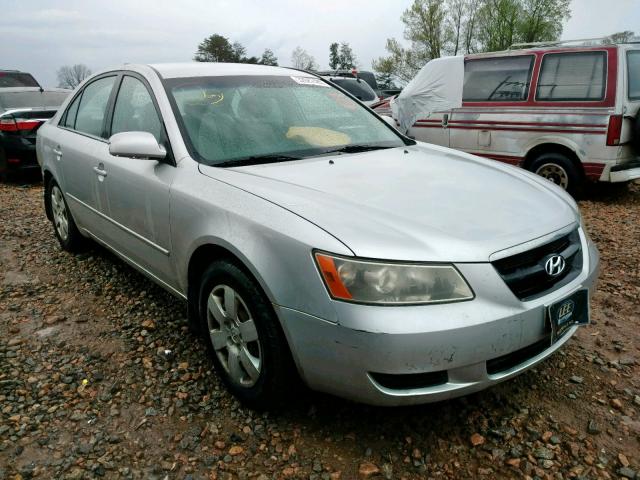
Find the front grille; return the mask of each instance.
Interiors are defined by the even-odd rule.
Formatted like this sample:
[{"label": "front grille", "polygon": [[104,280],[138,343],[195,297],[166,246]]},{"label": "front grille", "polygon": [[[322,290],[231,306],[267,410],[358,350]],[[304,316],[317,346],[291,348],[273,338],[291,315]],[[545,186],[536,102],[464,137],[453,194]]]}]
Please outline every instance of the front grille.
[{"label": "front grille", "polygon": [[386,388],[396,390],[405,390],[432,387],[444,384],[448,382],[448,374],[446,370],[441,371],[410,374],[387,374],[370,372],[370,375],[376,383]]},{"label": "front grille", "polygon": [[[583,261],[581,245],[578,231],[577,229],[571,233],[549,243],[525,252],[492,262],[494,267],[514,294],[521,300],[528,300],[544,294],[552,289],[556,289],[568,283],[578,276],[582,268]],[[556,254],[564,257],[566,264],[564,271],[559,275],[554,277],[547,274],[545,270],[545,263],[549,256]]]},{"label": "front grille", "polygon": [[551,338],[548,336],[533,344],[505,355],[492,359],[486,362],[486,367],[488,375],[493,375],[507,371],[521,364],[538,355],[551,346]]}]

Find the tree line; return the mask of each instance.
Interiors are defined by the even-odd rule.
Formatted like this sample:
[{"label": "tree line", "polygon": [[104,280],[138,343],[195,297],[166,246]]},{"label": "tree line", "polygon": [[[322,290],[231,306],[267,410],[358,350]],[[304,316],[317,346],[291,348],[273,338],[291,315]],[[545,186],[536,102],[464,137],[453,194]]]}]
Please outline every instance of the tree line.
[{"label": "tree line", "polygon": [[404,24],[404,38],[408,43],[408,47],[393,37],[386,41],[387,55],[379,58],[373,62],[373,69],[382,74],[392,75],[407,83],[429,60],[445,55],[455,55],[504,50],[517,43],[526,43],[557,40],[561,35],[564,22],[570,18],[570,0],[414,0],[413,4],[402,14],[401,20]]}]

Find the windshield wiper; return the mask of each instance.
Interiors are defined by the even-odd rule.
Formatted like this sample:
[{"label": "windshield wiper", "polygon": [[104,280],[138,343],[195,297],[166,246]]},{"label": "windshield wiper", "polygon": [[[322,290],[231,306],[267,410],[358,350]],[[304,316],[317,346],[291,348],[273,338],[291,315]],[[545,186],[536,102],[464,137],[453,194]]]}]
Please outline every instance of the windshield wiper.
[{"label": "windshield wiper", "polygon": [[322,155],[326,154],[343,153],[356,153],[376,150],[385,149],[396,148],[391,146],[387,146],[362,144],[354,144],[336,148],[323,151]]},{"label": "windshield wiper", "polygon": [[230,160],[216,164],[214,166],[223,168],[227,167],[231,167],[255,165],[299,160],[302,158],[298,156],[279,154],[268,154],[266,155],[259,155]]}]

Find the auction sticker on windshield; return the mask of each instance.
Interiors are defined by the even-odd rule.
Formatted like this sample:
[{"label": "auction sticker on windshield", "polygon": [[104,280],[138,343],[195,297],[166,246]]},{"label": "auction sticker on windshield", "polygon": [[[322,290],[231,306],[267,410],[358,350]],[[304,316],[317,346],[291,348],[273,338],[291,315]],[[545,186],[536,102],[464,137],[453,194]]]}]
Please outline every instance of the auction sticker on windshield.
[{"label": "auction sticker on windshield", "polygon": [[311,77],[291,76],[292,81],[293,80],[300,85],[317,86],[325,87],[329,88],[329,85],[317,78]]}]

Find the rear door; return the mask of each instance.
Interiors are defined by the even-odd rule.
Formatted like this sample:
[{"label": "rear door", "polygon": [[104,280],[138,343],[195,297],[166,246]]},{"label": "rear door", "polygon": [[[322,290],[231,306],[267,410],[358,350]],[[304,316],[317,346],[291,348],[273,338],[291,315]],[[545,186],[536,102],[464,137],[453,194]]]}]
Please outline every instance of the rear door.
[{"label": "rear door", "polygon": [[109,135],[131,131],[142,131],[152,133],[158,142],[165,147],[168,153],[167,158],[161,161],[110,156],[108,149],[101,150],[100,163],[104,166],[105,176],[100,187],[104,189],[106,201],[105,212],[110,221],[104,240],[113,248],[143,269],[166,284],[173,278],[170,257],[169,191],[176,171],[161,116],[151,89],[144,78],[133,73],[125,73],[122,77],[108,123]]},{"label": "rear door", "polygon": [[62,167],[62,185],[68,205],[78,226],[100,237],[105,228],[105,221],[102,215],[105,209],[105,200],[101,193],[100,184],[104,178],[100,174],[100,158],[108,149],[105,130],[106,115],[117,77],[115,73],[98,78],[85,86],[72,102],[59,123],[52,152],[56,160]]}]

